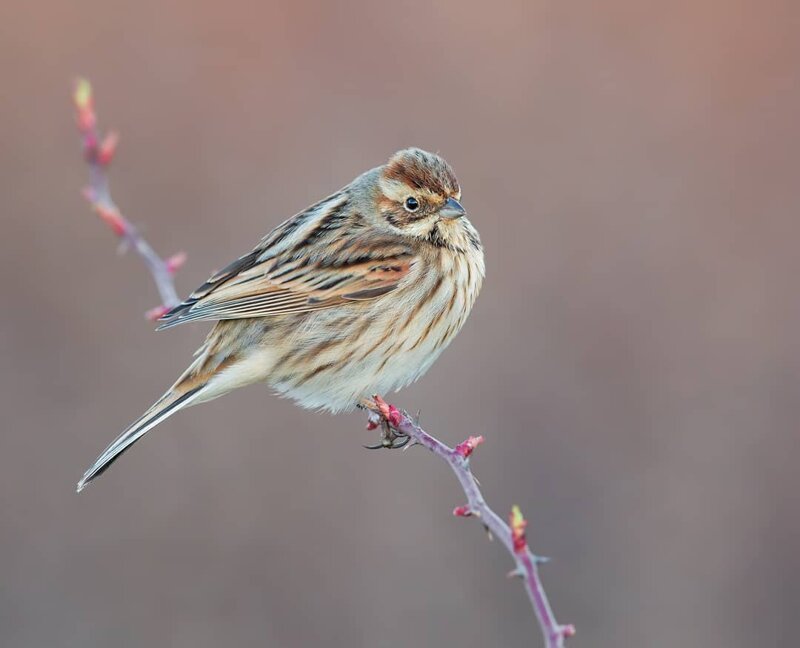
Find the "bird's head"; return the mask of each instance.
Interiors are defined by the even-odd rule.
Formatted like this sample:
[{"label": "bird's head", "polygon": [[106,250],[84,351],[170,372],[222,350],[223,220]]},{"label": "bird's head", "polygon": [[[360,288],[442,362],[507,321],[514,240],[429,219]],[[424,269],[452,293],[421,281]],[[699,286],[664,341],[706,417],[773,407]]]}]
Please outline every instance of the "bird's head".
[{"label": "bird's head", "polygon": [[470,239],[478,236],[465,217],[466,212],[460,203],[461,191],[458,181],[450,165],[440,156],[415,148],[408,148],[395,153],[381,169],[378,179],[377,208],[382,218],[394,229],[405,235],[427,240],[438,245],[461,248],[469,244],[479,245],[477,240],[471,244]]}]

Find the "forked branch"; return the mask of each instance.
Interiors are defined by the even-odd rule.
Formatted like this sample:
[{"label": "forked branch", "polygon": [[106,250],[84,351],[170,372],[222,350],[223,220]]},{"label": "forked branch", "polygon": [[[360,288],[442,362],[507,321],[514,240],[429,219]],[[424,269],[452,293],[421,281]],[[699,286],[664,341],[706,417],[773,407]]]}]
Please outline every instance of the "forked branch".
[{"label": "forked branch", "polygon": [[[460,517],[475,517],[508,551],[516,565],[509,574],[522,580],[541,628],[546,648],[562,648],[567,638],[575,634],[573,625],[561,625],[556,621],[538,572],[538,565],[545,561],[531,552],[527,543],[525,531],[527,524],[518,507],[512,507],[508,524],[488,506],[470,469],[470,456],[484,440],[482,436],[472,437],[452,448],[427,433],[407,414],[388,404],[379,396],[375,396],[370,408],[368,428],[374,429],[381,425],[388,426],[394,435],[411,441],[406,447],[421,445],[446,462],[454,472],[466,496],[467,503],[454,509],[453,514]],[[82,138],[85,159],[89,166],[90,182],[83,192],[93,209],[111,228],[125,246],[133,249],[141,258],[155,281],[162,303],[146,314],[151,319],[156,319],[180,301],[174,286],[174,274],[186,259],[185,254],[179,253],[167,259],[161,258],[130,222],[122,214],[111,197],[108,178],[108,168],[113,158],[118,141],[117,133],[111,132],[100,139],[90,83],[82,79],[75,84],[73,99],[77,112],[77,125]]]}]

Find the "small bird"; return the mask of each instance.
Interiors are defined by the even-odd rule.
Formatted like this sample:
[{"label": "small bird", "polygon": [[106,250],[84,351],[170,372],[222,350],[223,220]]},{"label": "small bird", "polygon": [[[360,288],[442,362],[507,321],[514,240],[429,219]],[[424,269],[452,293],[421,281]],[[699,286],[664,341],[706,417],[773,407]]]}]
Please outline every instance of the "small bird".
[{"label": "small bird", "polygon": [[451,166],[439,156],[414,147],[396,152],[387,163],[362,174],[345,187],[280,224],[251,251],[214,274],[184,301],[163,315],[159,330],[194,321],[216,321],[191,365],[162,397],[110,444],[78,482],[78,492],[108,468],[126,450],[157,425],[181,409],[217,398],[239,387],[262,382],[306,408],[340,412],[362,406],[371,395],[400,389],[423,375],[464,324],[480,290],[485,272],[482,243],[459,201],[462,192]]}]

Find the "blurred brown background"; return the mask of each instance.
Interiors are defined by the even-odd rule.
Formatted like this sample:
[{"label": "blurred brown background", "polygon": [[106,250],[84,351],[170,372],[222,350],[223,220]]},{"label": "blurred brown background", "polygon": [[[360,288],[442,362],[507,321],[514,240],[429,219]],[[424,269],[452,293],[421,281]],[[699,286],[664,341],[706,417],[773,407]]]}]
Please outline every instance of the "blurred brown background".
[{"label": "blurred brown background", "polygon": [[543,572],[558,617],[578,625],[577,646],[766,646],[791,644],[800,597],[798,435],[800,368],[798,173],[800,14],[795,2],[368,2],[6,2],[0,4],[0,155],[2,312],[0,319],[0,644],[5,648],[74,647],[537,646],[540,635],[520,585],[504,578],[511,561],[476,525],[449,516],[463,497],[448,469],[423,451],[369,453],[363,416],[323,417],[252,388],[181,414],[157,430],[79,498],[73,485],[96,454],[182,370],[208,327],[192,326],[156,335],[141,314],[158,302],[149,278],[133,255],[117,258],[112,234],[88,210],[78,193],[86,178],[69,103],[70,82],[79,73],[94,81],[102,125],[119,128],[124,139],[111,177],[119,203],[162,253],[189,251],[178,285],[185,294],[283,219],[409,144],[441,151],[460,174],[466,205],[487,246],[488,282],[467,327],[424,380],[391,400],[421,410],[428,429],[450,443],[480,432],[489,439],[473,463],[491,503],[502,512],[517,502],[529,518],[532,548],[555,559]]}]

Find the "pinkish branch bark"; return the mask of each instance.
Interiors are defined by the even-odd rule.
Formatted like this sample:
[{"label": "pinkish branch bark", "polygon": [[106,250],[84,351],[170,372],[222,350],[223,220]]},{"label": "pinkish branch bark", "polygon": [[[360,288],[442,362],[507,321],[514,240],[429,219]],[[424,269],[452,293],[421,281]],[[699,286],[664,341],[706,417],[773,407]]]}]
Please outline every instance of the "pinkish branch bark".
[{"label": "pinkish branch bark", "polygon": [[379,396],[374,396],[375,408],[370,413],[368,428],[376,428],[381,419],[387,422],[398,435],[410,437],[413,444],[421,445],[446,462],[454,472],[467,498],[467,504],[454,509],[453,514],[460,517],[477,517],[493,537],[500,541],[515,561],[516,567],[508,574],[522,579],[543,634],[546,648],[563,648],[566,639],[576,634],[574,626],[558,624],[551,607],[538,572],[538,565],[546,560],[533,554],[528,547],[525,535],[526,522],[517,506],[513,506],[508,524],[488,506],[470,467],[470,458],[475,449],[484,441],[483,436],[471,437],[452,448],[426,432],[407,414],[388,404]]},{"label": "pinkish branch bark", "polygon": [[118,134],[112,131],[101,139],[97,124],[91,86],[85,79],[79,79],[75,84],[73,100],[77,113],[77,124],[82,140],[85,158],[89,168],[89,185],[83,189],[83,194],[94,210],[111,228],[125,246],[134,250],[140,257],[151,274],[161,299],[161,305],[151,310],[146,314],[149,319],[156,320],[165,312],[180,302],[174,283],[174,275],[187,259],[184,253],[178,253],[167,259],[161,258],[139,232],[123,215],[111,197],[108,175],[108,168],[114,156],[118,141]]},{"label": "pinkish branch bark", "polygon": [[[414,445],[421,445],[446,462],[454,472],[467,498],[467,504],[455,508],[453,512],[458,517],[477,517],[490,534],[501,542],[515,562],[515,569],[508,574],[522,579],[543,634],[546,648],[563,648],[566,638],[575,635],[574,626],[558,624],[551,608],[538,572],[538,564],[545,561],[531,552],[526,541],[525,528],[527,523],[517,506],[513,506],[508,524],[488,506],[470,469],[470,456],[484,440],[482,436],[469,438],[452,449],[425,431],[405,413],[388,404],[379,396],[375,396],[367,428],[375,428],[384,420],[397,435],[410,438]],[[90,173],[90,184],[82,191],[96,213],[109,225],[117,236],[140,256],[153,278],[162,301],[162,305],[146,313],[149,319],[157,319],[167,310],[180,302],[174,283],[174,273],[185,261],[185,254],[179,253],[167,259],[161,258],[130,222],[122,214],[111,197],[108,176],[108,168],[113,158],[118,140],[117,133],[111,132],[101,139],[99,134],[90,83],[80,78],[75,85],[73,99],[77,112],[77,123]]]}]

